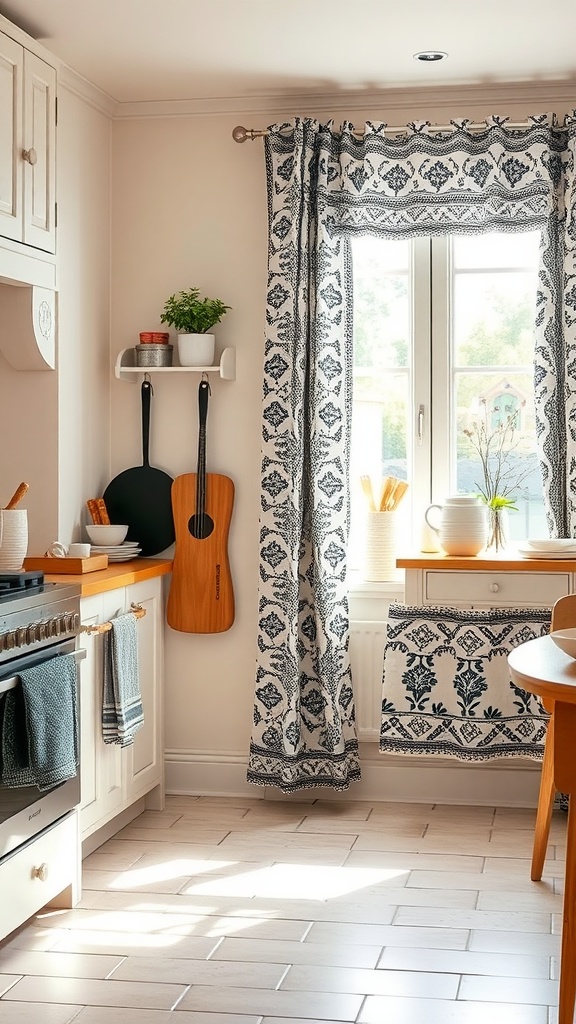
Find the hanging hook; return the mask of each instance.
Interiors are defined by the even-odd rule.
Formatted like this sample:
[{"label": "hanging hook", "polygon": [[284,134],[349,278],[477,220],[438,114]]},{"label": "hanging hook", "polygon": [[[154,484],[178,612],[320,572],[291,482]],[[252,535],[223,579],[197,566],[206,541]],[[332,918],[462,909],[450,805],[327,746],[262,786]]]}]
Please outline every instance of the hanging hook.
[{"label": "hanging hook", "polygon": [[151,395],[155,395],[154,394],[153,386],[151,380],[150,375],[147,371],[144,374],[144,382],[146,382],[149,386]]},{"label": "hanging hook", "polygon": [[208,393],[211,394],[211,389],[208,375],[207,373],[203,371],[201,377],[201,383],[202,383],[206,384],[208,389]]}]

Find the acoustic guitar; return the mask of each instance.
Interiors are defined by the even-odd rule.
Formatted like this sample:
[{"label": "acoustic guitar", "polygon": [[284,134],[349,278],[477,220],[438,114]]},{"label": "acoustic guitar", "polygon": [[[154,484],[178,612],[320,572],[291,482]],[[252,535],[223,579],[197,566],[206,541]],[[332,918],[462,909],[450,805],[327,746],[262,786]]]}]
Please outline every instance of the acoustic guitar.
[{"label": "acoustic guitar", "polygon": [[206,426],[208,405],[209,383],[202,379],[198,393],[199,425],[197,474],[180,475],[174,480],[171,491],[176,540],[172,576],[167,604],[167,623],[175,630],[192,633],[214,633],[226,631],[234,621],[234,594],[227,549],[229,532],[234,500],[234,483],[228,476],[206,472]]}]

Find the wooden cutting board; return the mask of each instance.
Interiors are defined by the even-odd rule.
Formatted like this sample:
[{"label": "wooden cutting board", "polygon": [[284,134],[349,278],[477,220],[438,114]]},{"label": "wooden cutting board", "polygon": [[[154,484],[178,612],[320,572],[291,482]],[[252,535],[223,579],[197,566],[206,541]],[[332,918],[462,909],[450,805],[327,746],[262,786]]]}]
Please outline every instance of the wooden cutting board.
[{"label": "wooden cutting board", "polygon": [[92,555],[86,558],[35,556],[27,557],[24,561],[24,571],[42,571],[51,575],[67,574],[76,575],[108,568],[108,554],[101,555]]}]

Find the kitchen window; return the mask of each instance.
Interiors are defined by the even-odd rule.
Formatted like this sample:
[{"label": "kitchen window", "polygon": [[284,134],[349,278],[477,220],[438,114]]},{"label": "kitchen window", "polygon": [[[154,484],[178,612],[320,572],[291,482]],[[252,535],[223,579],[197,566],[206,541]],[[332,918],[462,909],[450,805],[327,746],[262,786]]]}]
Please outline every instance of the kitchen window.
[{"label": "kitchen window", "polygon": [[409,481],[409,490],[401,505],[399,545],[405,550],[419,550],[424,510],[433,501],[441,504],[450,493],[476,493],[482,479],[480,462],[464,432],[474,424],[484,425],[489,433],[510,417],[515,425],[511,463],[524,477],[516,498],[518,511],[510,513],[509,540],[548,536],[536,446],[533,394],[533,338],[540,235],[538,231],[393,241],[364,237],[352,241],[354,309],[354,375],[351,474],[352,523],[349,567],[358,569],[366,500],[359,482],[363,474],[369,475],[377,495],[382,478],[389,475]]}]

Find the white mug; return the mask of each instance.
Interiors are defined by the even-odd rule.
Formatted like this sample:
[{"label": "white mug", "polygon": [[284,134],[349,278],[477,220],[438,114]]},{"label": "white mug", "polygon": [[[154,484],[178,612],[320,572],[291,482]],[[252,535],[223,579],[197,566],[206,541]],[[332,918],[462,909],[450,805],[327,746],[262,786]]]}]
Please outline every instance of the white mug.
[{"label": "white mug", "polygon": [[68,557],[85,558],[90,557],[91,546],[87,543],[70,543],[68,550]]}]

